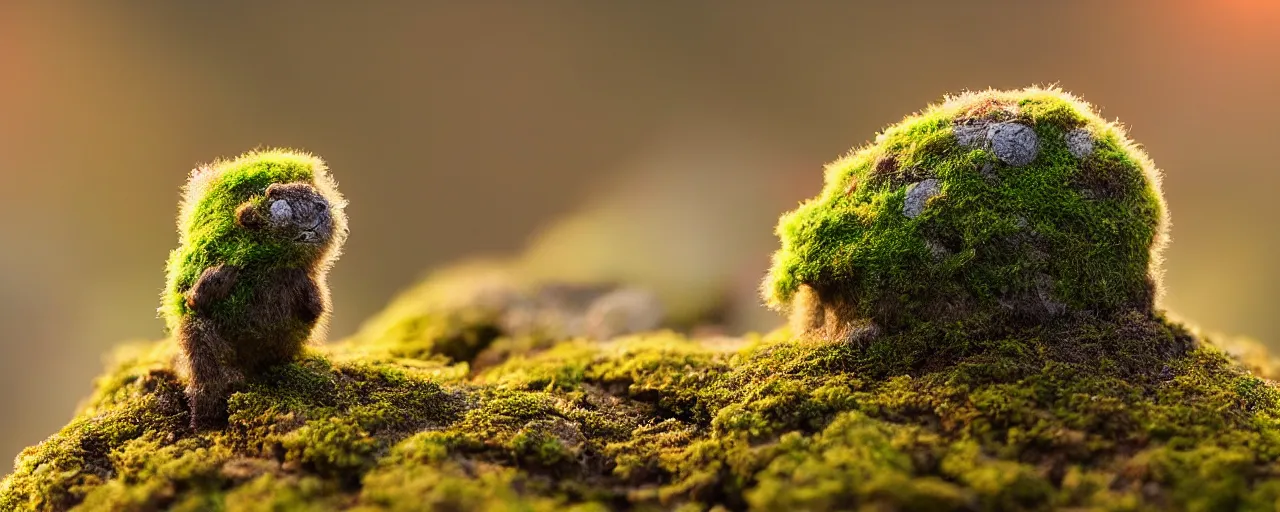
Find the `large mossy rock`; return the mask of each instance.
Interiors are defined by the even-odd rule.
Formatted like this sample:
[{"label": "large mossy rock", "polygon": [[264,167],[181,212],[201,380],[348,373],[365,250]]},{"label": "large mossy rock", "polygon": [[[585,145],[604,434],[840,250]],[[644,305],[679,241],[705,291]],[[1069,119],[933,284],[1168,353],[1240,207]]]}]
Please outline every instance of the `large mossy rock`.
[{"label": "large mossy rock", "polygon": [[1067,320],[1018,330],[997,338],[956,337],[945,328],[925,328],[860,344],[792,336],[786,328],[762,337],[696,339],[665,330],[599,341],[546,328],[524,329],[509,320],[552,303],[538,300],[549,287],[520,284],[492,271],[479,278],[446,274],[408,293],[358,335],[256,378],[232,397],[227,428],[193,433],[169,341],[125,347],[70,425],[17,457],[15,472],[0,485],[0,510],[406,510],[683,509],[823,510],[865,508],[912,510],[1001,510],[1091,507],[1110,509],[1273,509],[1280,498],[1280,426],[1277,388],[1179,326],[1157,317],[1134,314],[1105,321]]},{"label": "large mossy rock", "polygon": [[1058,89],[1032,89],[972,92],[953,96],[885,129],[872,141],[827,166],[822,192],[781,217],[777,230],[781,244],[762,290],[770,305],[793,312],[793,328],[830,338],[854,336],[868,322],[890,331],[909,329],[922,322],[964,320],[968,331],[999,330],[1014,324],[1034,324],[1077,312],[1106,317],[1130,311],[1152,312],[1158,290],[1159,260],[1169,219],[1160,193],[1160,172],[1120,125],[1104,121],[1091,105]]}]

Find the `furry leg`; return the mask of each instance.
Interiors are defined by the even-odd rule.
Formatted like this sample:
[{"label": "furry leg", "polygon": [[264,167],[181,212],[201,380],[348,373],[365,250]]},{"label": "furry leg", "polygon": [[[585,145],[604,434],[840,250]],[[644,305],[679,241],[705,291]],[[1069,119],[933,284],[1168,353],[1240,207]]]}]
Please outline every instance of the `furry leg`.
[{"label": "furry leg", "polygon": [[192,428],[198,430],[218,427],[225,424],[227,417],[227,400],[235,386],[243,380],[243,376],[231,366],[234,353],[230,345],[217,334],[210,323],[198,317],[188,317],[179,331],[179,343],[191,376],[186,391],[190,407]]}]

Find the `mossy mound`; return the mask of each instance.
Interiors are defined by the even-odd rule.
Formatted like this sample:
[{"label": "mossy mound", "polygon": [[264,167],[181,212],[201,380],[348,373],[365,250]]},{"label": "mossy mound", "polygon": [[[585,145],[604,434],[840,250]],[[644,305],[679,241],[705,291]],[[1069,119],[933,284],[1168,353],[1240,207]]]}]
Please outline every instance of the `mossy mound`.
[{"label": "mossy mound", "polygon": [[1058,90],[1034,88],[1014,91],[984,91],[952,97],[884,130],[873,142],[827,166],[823,191],[781,219],[777,231],[782,243],[763,288],[766,299],[776,307],[796,311],[796,328],[831,337],[847,337],[869,324],[892,331],[923,322],[965,320],[969,329],[1043,322],[1074,312],[1100,316],[1152,310],[1159,280],[1155,274],[1167,224],[1156,168],[1118,125],[1103,121],[1088,104]]},{"label": "mossy mound", "polygon": [[[223,430],[193,433],[169,341],[124,348],[73,422],[41,444],[25,450],[0,488],[1,510],[414,510],[793,509],[1004,510],[1088,507],[1107,509],[1272,509],[1280,498],[1280,396],[1274,384],[1251,374],[1223,353],[1168,321],[1142,314],[1023,327],[999,337],[960,336],[939,327],[889,334],[862,345],[792,336],[786,329],[762,337],[693,339],[669,330],[636,334],[605,341],[517,333],[501,322],[513,303],[476,301],[486,280],[455,274],[414,290],[358,336],[252,379],[230,399],[230,424]],[[934,360],[914,355],[945,350]]]}]

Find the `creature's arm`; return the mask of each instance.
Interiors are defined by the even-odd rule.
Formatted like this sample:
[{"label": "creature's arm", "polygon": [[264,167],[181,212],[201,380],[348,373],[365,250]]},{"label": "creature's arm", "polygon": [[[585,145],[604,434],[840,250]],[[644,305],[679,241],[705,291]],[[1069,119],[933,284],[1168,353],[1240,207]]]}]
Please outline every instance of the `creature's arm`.
[{"label": "creature's arm", "polygon": [[226,297],[230,292],[238,277],[239,268],[233,265],[219,264],[204,271],[189,291],[185,294],[187,306],[195,311],[203,311],[211,304]]},{"label": "creature's arm", "polygon": [[317,320],[324,312],[326,308],[324,298],[318,285],[311,277],[305,269],[299,268],[284,269],[284,280],[293,297],[293,311],[297,318],[309,323]]},{"label": "creature's arm", "polygon": [[314,322],[325,312],[325,303],[318,286],[310,277],[306,277],[302,288],[303,292],[300,297],[298,307],[299,311],[299,315],[305,322]]}]

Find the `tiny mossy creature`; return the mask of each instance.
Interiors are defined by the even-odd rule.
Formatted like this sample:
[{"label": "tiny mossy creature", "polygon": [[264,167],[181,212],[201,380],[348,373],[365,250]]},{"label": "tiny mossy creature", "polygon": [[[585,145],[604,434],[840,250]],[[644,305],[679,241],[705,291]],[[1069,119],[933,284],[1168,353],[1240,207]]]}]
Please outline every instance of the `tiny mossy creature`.
[{"label": "tiny mossy creature", "polygon": [[287,150],[254,151],[229,161],[220,161],[194,169],[186,186],[178,220],[180,246],[172,252],[168,264],[168,283],[160,310],[181,349],[181,359],[189,373],[188,396],[194,428],[215,426],[225,419],[226,400],[231,390],[248,374],[261,372],[264,368],[296,359],[312,336],[323,331],[329,310],[329,295],[325,282],[326,272],[338,256],[347,231],[343,200],[321,159],[311,155]]},{"label": "tiny mossy creature", "polygon": [[781,218],[777,230],[782,246],[762,287],[766,300],[776,308],[791,308],[795,329],[843,339],[930,322],[962,322],[973,328],[1044,322],[1066,314],[1105,317],[1130,311],[1152,312],[1158,289],[1158,262],[1168,224],[1155,167],[1118,125],[1102,120],[1087,103],[1059,90],[1031,88],[1013,91],[984,91],[951,97],[885,130],[871,143],[826,167],[824,191]]}]

